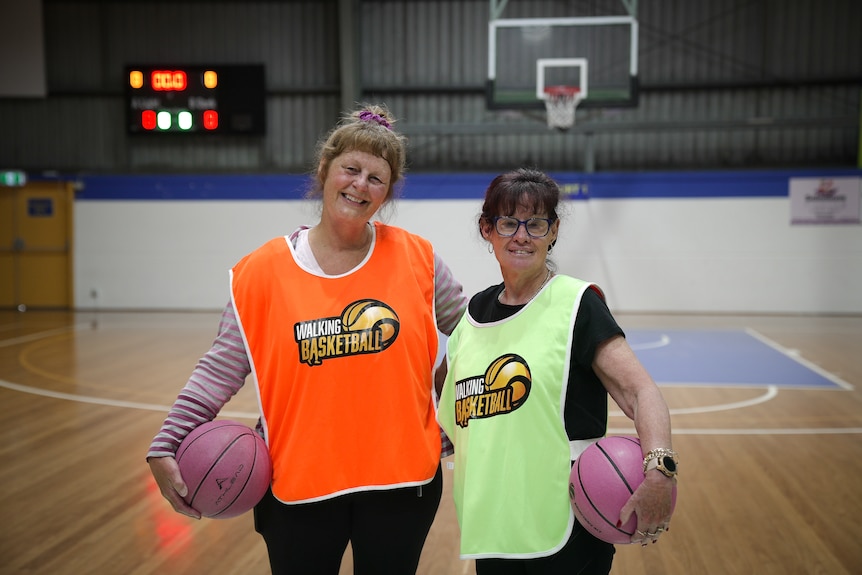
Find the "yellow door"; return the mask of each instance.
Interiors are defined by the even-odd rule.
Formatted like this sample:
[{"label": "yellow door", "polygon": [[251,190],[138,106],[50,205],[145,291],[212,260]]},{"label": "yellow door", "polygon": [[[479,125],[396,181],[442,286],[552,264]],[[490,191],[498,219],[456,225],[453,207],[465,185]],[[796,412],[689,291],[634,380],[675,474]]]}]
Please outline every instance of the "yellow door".
[{"label": "yellow door", "polygon": [[17,200],[17,189],[0,187],[0,308],[14,307],[17,296],[17,271],[15,251],[15,239],[17,235],[15,228],[15,207]]},{"label": "yellow door", "polygon": [[0,287],[0,307],[24,309],[69,309],[72,305],[72,222],[73,192],[71,184],[64,182],[32,182],[20,188],[0,188]]}]

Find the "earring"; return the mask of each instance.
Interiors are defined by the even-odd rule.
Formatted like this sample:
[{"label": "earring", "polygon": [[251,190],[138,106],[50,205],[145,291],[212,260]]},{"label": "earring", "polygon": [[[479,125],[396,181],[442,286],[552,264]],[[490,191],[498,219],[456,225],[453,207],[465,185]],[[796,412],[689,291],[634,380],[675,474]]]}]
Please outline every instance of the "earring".
[{"label": "earring", "polygon": [[489,254],[493,254],[494,253],[494,249],[492,244],[489,243],[488,246],[488,252]]}]

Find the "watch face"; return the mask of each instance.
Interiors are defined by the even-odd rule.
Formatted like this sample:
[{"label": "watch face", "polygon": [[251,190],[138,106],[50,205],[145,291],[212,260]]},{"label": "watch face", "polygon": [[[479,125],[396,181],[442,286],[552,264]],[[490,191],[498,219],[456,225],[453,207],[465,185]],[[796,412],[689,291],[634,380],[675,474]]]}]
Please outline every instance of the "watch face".
[{"label": "watch face", "polygon": [[672,458],[668,456],[662,458],[663,465],[665,469],[672,473],[676,473],[677,469],[676,464]]}]

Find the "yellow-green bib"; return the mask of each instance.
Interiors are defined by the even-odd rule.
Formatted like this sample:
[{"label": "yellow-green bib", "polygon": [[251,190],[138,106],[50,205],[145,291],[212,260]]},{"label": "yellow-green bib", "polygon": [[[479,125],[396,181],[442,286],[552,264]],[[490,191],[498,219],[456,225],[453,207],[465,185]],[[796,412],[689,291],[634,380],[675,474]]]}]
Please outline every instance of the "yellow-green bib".
[{"label": "yellow-green bib", "polygon": [[480,324],[466,313],[448,341],[449,369],[439,405],[438,420],[455,445],[454,497],[461,531],[461,558],[534,558],[554,554],[564,545],[570,535],[574,520],[568,497],[571,454],[563,417],[575,319],[583,292],[591,284],[568,276],[555,276],[535,298],[512,316],[497,322]]}]

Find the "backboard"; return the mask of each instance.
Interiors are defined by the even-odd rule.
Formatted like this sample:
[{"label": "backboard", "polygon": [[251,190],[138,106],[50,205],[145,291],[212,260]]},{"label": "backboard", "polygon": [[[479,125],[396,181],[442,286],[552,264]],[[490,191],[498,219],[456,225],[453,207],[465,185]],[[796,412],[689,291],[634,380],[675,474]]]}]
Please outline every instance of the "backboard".
[{"label": "backboard", "polygon": [[492,109],[544,109],[543,93],[548,86],[575,86],[585,98],[578,104],[580,108],[636,106],[638,101],[638,21],[630,16],[606,16],[598,17],[493,19],[489,21],[488,77],[487,82],[487,108]]}]

